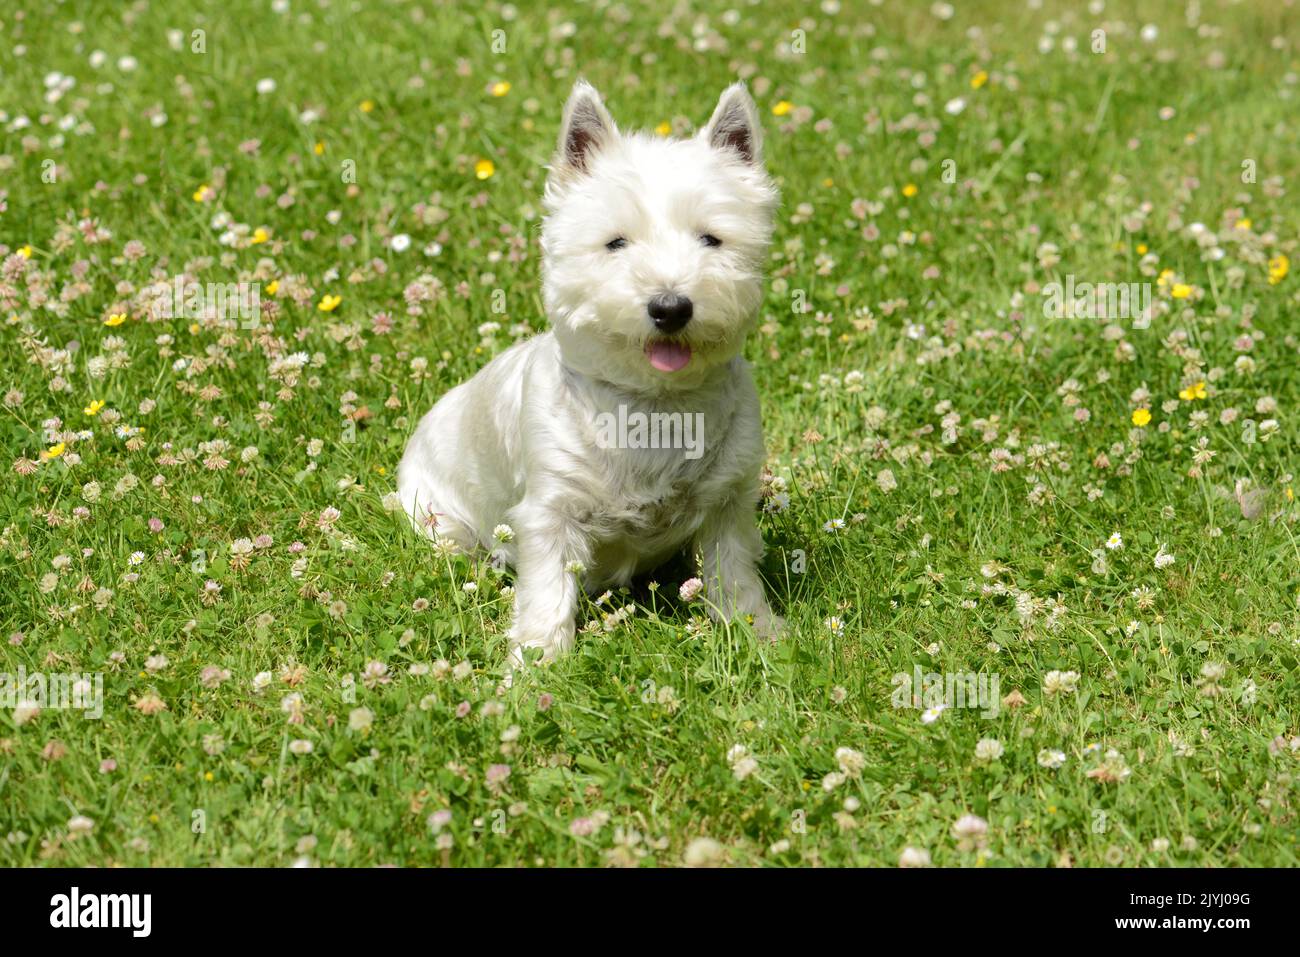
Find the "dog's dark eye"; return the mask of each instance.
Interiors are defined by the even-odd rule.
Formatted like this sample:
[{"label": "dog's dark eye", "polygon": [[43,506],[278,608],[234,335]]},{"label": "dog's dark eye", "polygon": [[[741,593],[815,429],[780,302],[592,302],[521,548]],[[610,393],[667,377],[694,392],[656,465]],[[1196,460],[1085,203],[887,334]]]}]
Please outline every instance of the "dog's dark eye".
[{"label": "dog's dark eye", "polygon": [[711,234],[702,234],[701,239],[706,246],[713,247],[718,247],[722,245],[722,241],[717,237]]},{"label": "dog's dark eye", "polygon": [[614,251],[621,249],[627,245],[627,240],[622,237],[618,237],[605,244],[607,250]]}]

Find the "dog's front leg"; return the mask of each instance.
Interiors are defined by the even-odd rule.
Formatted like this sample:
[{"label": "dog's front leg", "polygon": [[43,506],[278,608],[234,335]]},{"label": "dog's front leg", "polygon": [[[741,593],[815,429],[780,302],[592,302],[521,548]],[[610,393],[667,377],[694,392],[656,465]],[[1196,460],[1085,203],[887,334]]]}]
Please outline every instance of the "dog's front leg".
[{"label": "dog's front leg", "polygon": [[784,631],[785,621],[770,609],[756,566],[764,548],[752,505],[734,498],[709,516],[696,535],[696,544],[702,564],[702,577],[712,606],[710,610],[714,616],[730,621],[739,617],[751,619],[755,632],[761,637],[776,638]]},{"label": "dog's front leg", "polygon": [[525,501],[511,511],[510,517],[516,538],[516,574],[514,619],[509,636],[512,671],[525,664],[525,650],[533,648],[541,649],[543,662],[550,662],[573,646],[575,635],[575,618],[582,570],[590,560],[591,546],[588,537],[576,522],[561,511],[543,504]]}]

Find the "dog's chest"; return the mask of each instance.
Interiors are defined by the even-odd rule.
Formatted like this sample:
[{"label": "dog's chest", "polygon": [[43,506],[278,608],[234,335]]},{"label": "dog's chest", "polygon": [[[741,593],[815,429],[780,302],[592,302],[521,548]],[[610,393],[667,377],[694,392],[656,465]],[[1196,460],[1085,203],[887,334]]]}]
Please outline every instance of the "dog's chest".
[{"label": "dog's chest", "polygon": [[598,539],[643,537],[649,540],[663,537],[674,538],[691,534],[711,507],[718,506],[723,495],[722,477],[710,471],[712,457],[690,460],[671,450],[619,450],[620,461],[608,472],[611,478],[604,498],[590,516],[593,531]]},{"label": "dog's chest", "polygon": [[701,476],[683,477],[661,486],[640,485],[623,488],[607,499],[587,516],[586,529],[594,542],[591,582],[599,587],[615,584],[628,584],[635,575],[649,570],[688,545],[711,510],[722,506],[722,490]]},{"label": "dog's chest", "polygon": [[569,499],[574,517],[593,544],[596,561],[595,578],[619,582],[687,545],[704,522],[756,482],[762,459],[762,439],[758,424],[757,403],[741,365],[713,391],[666,403],[646,403],[606,390],[587,392],[592,386],[580,379],[569,382],[565,436],[577,439],[565,461],[575,493]]}]

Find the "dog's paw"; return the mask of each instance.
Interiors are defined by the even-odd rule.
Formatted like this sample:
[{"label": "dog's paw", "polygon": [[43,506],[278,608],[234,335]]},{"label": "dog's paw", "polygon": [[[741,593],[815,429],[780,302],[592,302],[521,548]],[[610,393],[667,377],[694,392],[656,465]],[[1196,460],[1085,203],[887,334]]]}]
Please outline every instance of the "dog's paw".
[{"label": "dog's paw", "polygon": [[575,634],[575,625],[571,622],[546,628],[528,628],[516,626],[509,634],[510,650],[506,677],[507,688],[516,673],[526,668],[529,649],[540,649],[542,653],[540,659],[536,659],[537,664],[550,664],[561,654],[573,646]]},{"label": "dog's paw", "polygon": [[769,610],[765,610],[753,617],[752,626],[756,636],[774,643],[785,634],[787,625],[785,619]]}]

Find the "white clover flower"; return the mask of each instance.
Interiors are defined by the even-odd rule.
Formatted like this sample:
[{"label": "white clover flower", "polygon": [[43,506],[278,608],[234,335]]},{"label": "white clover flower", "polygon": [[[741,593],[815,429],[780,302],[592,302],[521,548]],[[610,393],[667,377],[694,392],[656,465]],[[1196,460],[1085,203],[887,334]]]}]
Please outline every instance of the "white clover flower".
[{"label": "white clover flower", "polygon": [[695,838],[687,847],[683,859],[684,864],[689,867],[708,867],[717,865],[724,861],[726,856],[725,847],[716,840],[706,837]]},{"label": "white clover flower", "polygon": [[898,867],[903,868],[921,868],[931,866],[931,856],[927,850],[911,846],[906,846],[901,853]]},{"label": "white clover flower", "polygon": [[1043,692],[1048,695],[1075,693],[1080,676],[1078,672],[1053,670],[1046,674],[1043,681]]},{"label": "white clover flower", "polygon": [[734,777],[738,780],[744,780],[758,770],[758,762],[751,756],[745,756],[735,762],[731,765]]},{"label": "white clover flower", "polygon": [[1209,681],[1217,681],[1226,676],[1227,669],[1223,663],[1217,662],[1205,662],[1200,670],[1202,677]]},{"label": "white clover flower", "polygon": [[951,826],[951,833],[956,840],[958,849],[965,851],[984,846],[987,840],[988,824],[983,818],[972,814],[965,814]]},{"label": "white clover flower", "polygon": [[841,747],[836,749],[834,756],[842,772],[848,777],[857,777],[866,766],[866,760],[862,753],[847,747]]},{"label": "white clover flower", "polygon": [[1041,749],[1037,756],[1037,763],[1042,767],[1054,770],[1059,769],[1065,762],[1066,756],[1063,751],[1051,749]]},{"label": "white clover flower", "polygon": [[1240,700],[1243,705],[1249,706],[1256,703],[1258,696],[1258,686],[1252,679],[1244,679],[1240,694]]},{"label": "white clover flower", "polygon": [[984,738],[977,742],[974,753],[976,761],[989,762],[997,760],[1004,754],[1004,747],[997,739],[989,738]]}]

